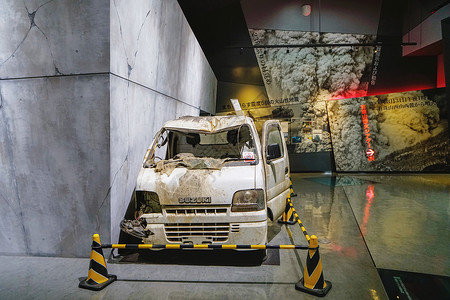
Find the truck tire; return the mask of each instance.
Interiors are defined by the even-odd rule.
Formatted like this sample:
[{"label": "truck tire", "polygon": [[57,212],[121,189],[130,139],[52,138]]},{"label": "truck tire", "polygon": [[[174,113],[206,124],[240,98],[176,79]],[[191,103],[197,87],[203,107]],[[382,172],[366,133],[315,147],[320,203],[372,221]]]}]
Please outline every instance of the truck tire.
[{"label": "truck tire", "polygon": [[[121,230],[119,236],[119,244],[142,244],[142,240],[139,239],[126,233]],[[129,255],[133,253],[135,253],[139,250],[120,249],[118,249],[118,251],[119,255],[124,256]]]},{"label": "truck tire", "polygon": [[[130,235],[120,230],[119,239],[119,244],[142,244],[142,240],[136,237]],[[135,219],[135,195],[134,190],[129,203],[129,204],[125,213],[124,219],[131,220]],[[118,249],[118,253],[123,256],[125,256],[136,252],[137,250]]]},{"label": "truck tire", "polygon": [[267,258],[267,250],[265,249],[259,249],[254,251],[255,252],[254,256],[254,260],[256,264],[261,265]]}]

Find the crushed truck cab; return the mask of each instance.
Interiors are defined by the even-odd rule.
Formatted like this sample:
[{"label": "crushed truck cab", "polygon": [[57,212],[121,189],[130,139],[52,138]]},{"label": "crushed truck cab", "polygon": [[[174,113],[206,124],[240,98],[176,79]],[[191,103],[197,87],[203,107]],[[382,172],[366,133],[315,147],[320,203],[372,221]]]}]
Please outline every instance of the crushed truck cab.
[{"label": "crushed truck cab", "polygon": [[166,123],[156,135],[152,144],[145,156],[129,206],[121,225],[122,231],[150,244],[267,244],[267,218],[276,219],[283,213],[290,188],[288,155],[280,124],[275,120],[255,123],[251,118],[243,116],[216,116],[212,117],[183,117]]}]

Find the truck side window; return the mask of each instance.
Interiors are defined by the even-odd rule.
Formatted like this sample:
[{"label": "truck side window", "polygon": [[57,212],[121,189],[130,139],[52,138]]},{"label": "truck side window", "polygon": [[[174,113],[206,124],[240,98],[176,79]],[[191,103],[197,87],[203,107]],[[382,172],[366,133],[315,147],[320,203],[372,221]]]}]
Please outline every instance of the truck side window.
[{"label": "truck side window", "polygon": [[155,163],[158,161],[167,159],[166,158],[166,157],[168,146],[168,133],[169,132],[165,131],[163,132],[162,132],[158,139],[158,141],[155,150],[154,157],[154,161]]},{"label": "truck side window", "polygon": [[[282,158],[284,155],[284,151],[280,129],[276,126],[271,126],[268,133],[267,138],[267,145],[278,144],[280,149],[281,155]],[[266,151],[267,153],[267,148]]]}]

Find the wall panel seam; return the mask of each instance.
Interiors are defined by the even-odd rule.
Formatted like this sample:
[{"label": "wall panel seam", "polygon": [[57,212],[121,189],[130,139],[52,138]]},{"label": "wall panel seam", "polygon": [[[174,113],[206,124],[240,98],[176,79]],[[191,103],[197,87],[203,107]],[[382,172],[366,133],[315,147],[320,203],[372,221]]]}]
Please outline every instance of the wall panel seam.
[{"label": "wall panel seam", "polygon": [[161,92],[151,88],[142,84],[128,79],[124,77],[114,73],[109,73],[112,75],[116,77],[132,83],[151,91],[166,97],[174,100],[181,103],[196,109],[201,109],[201,108],[188,103],[174,97]]}]

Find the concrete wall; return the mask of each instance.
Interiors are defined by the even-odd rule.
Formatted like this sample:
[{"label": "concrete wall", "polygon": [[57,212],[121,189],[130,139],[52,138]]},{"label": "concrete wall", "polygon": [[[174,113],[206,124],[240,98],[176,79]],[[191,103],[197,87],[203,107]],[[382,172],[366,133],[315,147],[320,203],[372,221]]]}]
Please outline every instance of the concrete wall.
[{"label": "concrete wall", "polygon": [[111,148],[111,224],[112,228],[111,240],[117,242],[119,235],[119,224],[124,215],[134,188],[143,157],[155,134],[165,121],[184,115],[199,115],[200,110],[215,113],[216,79],[176,0],[138,1],[113,0],[110,7],[111,21]]},{"label": "concrete wall", "polygon": [[108,72],[109,68],[109,0],[90,1],[86,0],[73,1],[69,0],[33,0],[20,1],[0,0],[0,29],[2,40],[0,44],[0,78],[18,78]]},{"label": "concrete wall", "polygon": [[108,0],[94,1],[73,1],[69,0],[49,1],[18,1],[0,0],[0,31],[2,38],[0,45],[0,221],[0,253],[35,255],[84,256],[89,254],[90,241],[94,232],[105,235],[110,233],[109,204],[109,62],[109,4]]},{"label": "concrete wall", "polygon": [[117,241],[119,223],[129,199],[145,151],[158,128],[165,121],[185,114],[198,115],[200,110],[215,112],[216,79],[184,17],[176,0],[132,1],[116,0],[76,1],[66,0],[18,1],[0,0],[0,33],[3,38],[0,44],[0,188],[0,254],[48,255],[53,256],[89,256],[92,233],[100,233],[103,242]]}]

